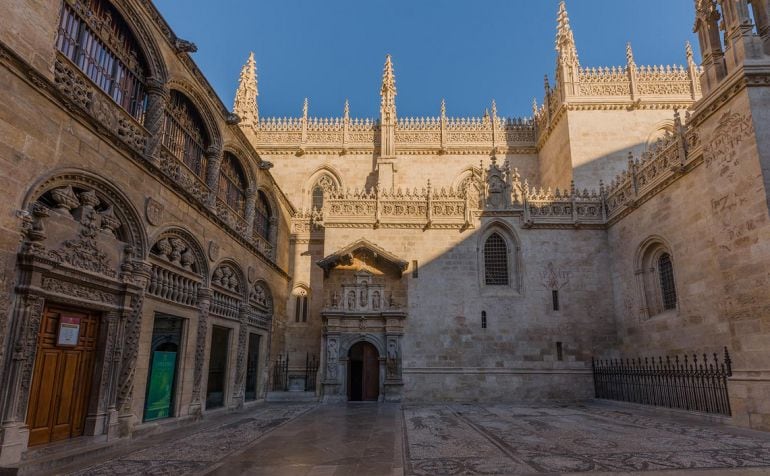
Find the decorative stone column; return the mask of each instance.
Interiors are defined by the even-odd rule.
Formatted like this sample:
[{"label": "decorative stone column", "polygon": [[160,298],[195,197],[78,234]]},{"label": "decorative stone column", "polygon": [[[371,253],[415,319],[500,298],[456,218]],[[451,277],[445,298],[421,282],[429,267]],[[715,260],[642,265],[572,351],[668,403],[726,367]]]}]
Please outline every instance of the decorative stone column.
[{"label": "decorative stone column", "polygon": [[[115,310],[103,313],[102,322],[108,324],[100,329],[100,339],[105,343],[100,354],[101,365],[96,367],[101,369],[101,375],[99,379],[99,385],[97,389],[98,401],[95,412],[90,412],[86,417],[84,435],[99,435],[108,433],[111,421],[110,409],[115,410],[114,404],[110,399],[113,393],[113,387],[115,383],[114,375],[119,374],[120,368],[120,361],[115,361],[113,357],[117,341],[117,336],[121,312]],[[117,431],[117,418],[115,424]]]},{"label": "decorative stone column", "polygon": [[253,234],[255,213],[256,213],[256,201],[258,194],[256,184],[254,186],[250,186],[246,191],[245,214],[246,225],[247,225],[246,231],[247,239],[250,240]]},{"label": "decorative stone column", "polygon": [[239,308],[239,325],[238,342],[236,362],[236,373],[233,391],[233,403],[236,408],[242,408],[244,403],[246,364],[246,359],[248,331],[247,323],[248,317],[248,303],[241,302]]},{"label": "decorative stone column", "polygon": [[217,146],[213,145],[208,147],[205,153],[207,167],[206,174],[206,184],[210,190],[209,199],[209,205],[212,206],[216,203],[217,189],[220,169],[223,156],[223,151]]},{"label": "decorative stone column", "polygon": [[193,386],[191,403],[189,409],[189,414],[194,415],[200,415],[202,411],[201,396],[202,375],[205,357],[205,350],[207,337],[209,312],[211,293],[209,288],[205,287],[201,287],[198,292],[198,306],[199,310],[194,363]]},{"label": "decorative stone column", "polygon": [[164,83],[151,77],[147,82],[147,107],[144,117],[144,126],[150,134],[146,144],[145,155],[145,159],[157,165],[160,161],[160,146],[162,141],[163,127],[163,122],[166,109],[170,96],[168,89]]},{"label": "decorative stone column", "polygon": [[10,357],[11,361],[3,383],[6,387],[0,396],[2,400],[2,426],[0,430],[0,467],[17,464],[21,459],[22,453],[26,450],[29,436],[29,430],[25,423],[26,414],[34,362],[37,345],[37,339],[44,306],[44,298],[34,295],[23,295],[17,299],[13,314],[12,334],[16,343],[11,351]]}]

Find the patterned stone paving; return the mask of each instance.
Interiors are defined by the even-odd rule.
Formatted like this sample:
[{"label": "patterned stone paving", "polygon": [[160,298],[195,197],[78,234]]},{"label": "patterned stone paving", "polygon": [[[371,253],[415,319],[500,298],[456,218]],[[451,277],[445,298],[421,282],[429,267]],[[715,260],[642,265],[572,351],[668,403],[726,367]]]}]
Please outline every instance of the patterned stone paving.
[{"label": "patterned stone paving", "polygon": [[405,473],[409,475],[467,475],[605,472],[626,472],[703,469],[766,468],[770,475],[770,435],[739,430],[712,424],[699,425],[680,418],[651,417],[599,406],[537,406],[426,405],[422,406],[404,406],[403,411]]},{"label": "patterned stone paving", "polygon": [[214,464],[231,454],[246,447],[271,430],[311,410],[315,404],[294,404],[290,405],[269,405],[259,408],[240,419],[233,422],[208,428],[179,439],[133,452],[116,459],[95,465],[69,474],[74,476],[111,475],[177,475],[199,473],[211,468]]}]

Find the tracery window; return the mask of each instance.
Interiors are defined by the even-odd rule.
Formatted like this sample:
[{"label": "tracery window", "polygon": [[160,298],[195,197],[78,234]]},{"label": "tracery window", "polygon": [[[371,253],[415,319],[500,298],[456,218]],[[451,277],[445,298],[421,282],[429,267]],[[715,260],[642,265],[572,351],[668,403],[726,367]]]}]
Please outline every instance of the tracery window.
[{"label": "tracery window", "polygon": [[60,18],[56,46],[58,50],[75,64],[102,90],[140,122],[142,122],[146,104],[145,73],[145,64],[139,46],[128,26],[114,7],[105,0],[66,0]]},{"label": "tracery window", "polygon": [[494,231],[486,240],[484,246],[484,276],[486,285],[509,285],[508,255],[508,247],[502,236]]},{"label": "tracery window", "polygon": [[325,174],[324,173],[316,182],[312,189],[311,200],[311,209],[321,210],[323,207],[324,199],[324,195],[336,187],[332,178]]},{"label": "tracery window", "polygon": [[205,151],[208,144],[208,137],[202,120],[194,105],[182,94],[177,91],[172,91],[169,103],[164,113],[163,135],[162,140],[163,144],[171,154],[181,161],[197,175],[205,181],[206,163]]},{"label": "tracery window", "polygon": [[229,153],[225,153],[220,168],[220,174],[218,184],[217,196],[231,208],[241,216],[245,216],[245,203],[247,183],[243,170],[235,156]]},{"label": "tracery window", "polygon": [[259,191],[258,194],[255,211],[254,226],[254,232],[256,233],[266,240],[270,242],[270,237],[272,213],[269,203],[263,191]]}]

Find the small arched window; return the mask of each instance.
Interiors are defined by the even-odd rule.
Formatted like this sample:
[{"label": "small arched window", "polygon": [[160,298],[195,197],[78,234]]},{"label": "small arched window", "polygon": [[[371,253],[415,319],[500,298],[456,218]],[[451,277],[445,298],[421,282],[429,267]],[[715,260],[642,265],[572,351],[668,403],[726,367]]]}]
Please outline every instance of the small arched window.
[{"label": "small arched window", "polygon": [[142,123],[146,105],[145,73],[146,67],[144,57],[132,32],[117,10],[105,0],[81,0],[74,2],[65,0],[61,15],[56,43],[58,50],[81,69],[94,83],[134,117]]},{"label": "small arched window", "polygon": [[220,169],[217,194],[218,198],[224,202],[241,216],[245,216],[245,202],[247,182],[243,169],[234,155],[226,152],[224,155]]},{"label": "small arched window", "polygon": [[320,210],[323,208],[324,196],[324,191],[320,185],[316,185],[313,189],[312,194],[312,201],[311,205],[313,210]]},{"label": "small arched window", "polygon": [[637,275],[640,280],[641,297],[643,317],[648,318],[666,311],[677,309],[677,296],[674,275],[673,256],[665,244],[661,241],[654,239],[643,245],[638,256],[637,269]]},{"label": "small arched window", "polygon": [[509,285],[508,247],[502,236],[494,231],[486,240],[484,244],[484,276],[486,285]]},{"label": "small arched window", "polygon": [[676,309],[677,299],[673,271],[673,266],[670,254],[665,251],[658,259],[658,270],[662,300],[663,310]]},{"label": "small arched window", "polygon": [[169,103],[164,113],[164,118],[162,142],[169,152],[182,162],[204,181],[207,166],[205,152],[209,144],[209,140],[204,123],[198,111],[188,98],[178,91],[172,91]]},{"label": "small arched window", "polygon": [[256,233],[269,242],[270,238],[272,215],[271,207],[267,198],[263,192],[259,190],[255,209],[254,228],[254,232]]},{"label": "small arched window", "polygon": [[299,288],[295,293],[295,322],[307,322],[308,312],[308,294],[307,290],[303,288]]}]

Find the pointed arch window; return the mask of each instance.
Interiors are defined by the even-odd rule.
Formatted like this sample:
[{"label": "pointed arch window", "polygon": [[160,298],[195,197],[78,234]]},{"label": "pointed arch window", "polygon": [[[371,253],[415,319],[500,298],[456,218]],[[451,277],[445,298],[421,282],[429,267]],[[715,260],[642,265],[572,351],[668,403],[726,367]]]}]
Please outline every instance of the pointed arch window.
[{"label": "pointed arch window", "polygon": [[261,236],[264,240],[270,241],[271,223],[273,214],[268,200],[263,191],[259,191],[258,194],[255,210],[254,227],[254,232]]},{"label": "pointed arch window", "polygon": [[133,34],[125,21],[114,7],[105,0],[71,0],[63,2],[56,42],[57,49],[80,69],[101,89],[141,123],[146,107],[146,93],[145,80],[146,62]]},{"label": "pointed arch window", "polygon": [[643,318],[653,317],[666,311],[676,310],[678,303],[675,281],[674,260],[670,249],[660,240],[651,240],[641,247],[638,255],[637,270],[641,293],[642,313]]},{"label": "pointed arch window", "polygon": [[509,276],[508,256],[509,252],[507,243],[499,233],[493,232],[486,240],[484,244],[484,277],[486,285],[495,285],[508,286],[510,281]]},{"label": "pointed arch window", "polygon": [[324,174],[316,181],[312,189],[311,198],[311,208],[315,210],[320,210],[323,208],[324,196],[329,192],[335,188],[335,182],[328,174]]},{"label": "pointed arch window", "polygon": [[224,202],[241,216],[245,216],[245,208],[247,181],[245,174],[240,164],[237,159],[233,154],[226,152],[221,163],[217,194],[218,198]]},{"label": "pointed arch window", "polygon": [[181,161],[201,179],[205,181],[206,163],[205,151],[209,144],[209,140],[200,115],[195,107],[188,98],[178,91],[172,91],[169,103],[164,113],[164,118],[162,142],[171,154]]}]

